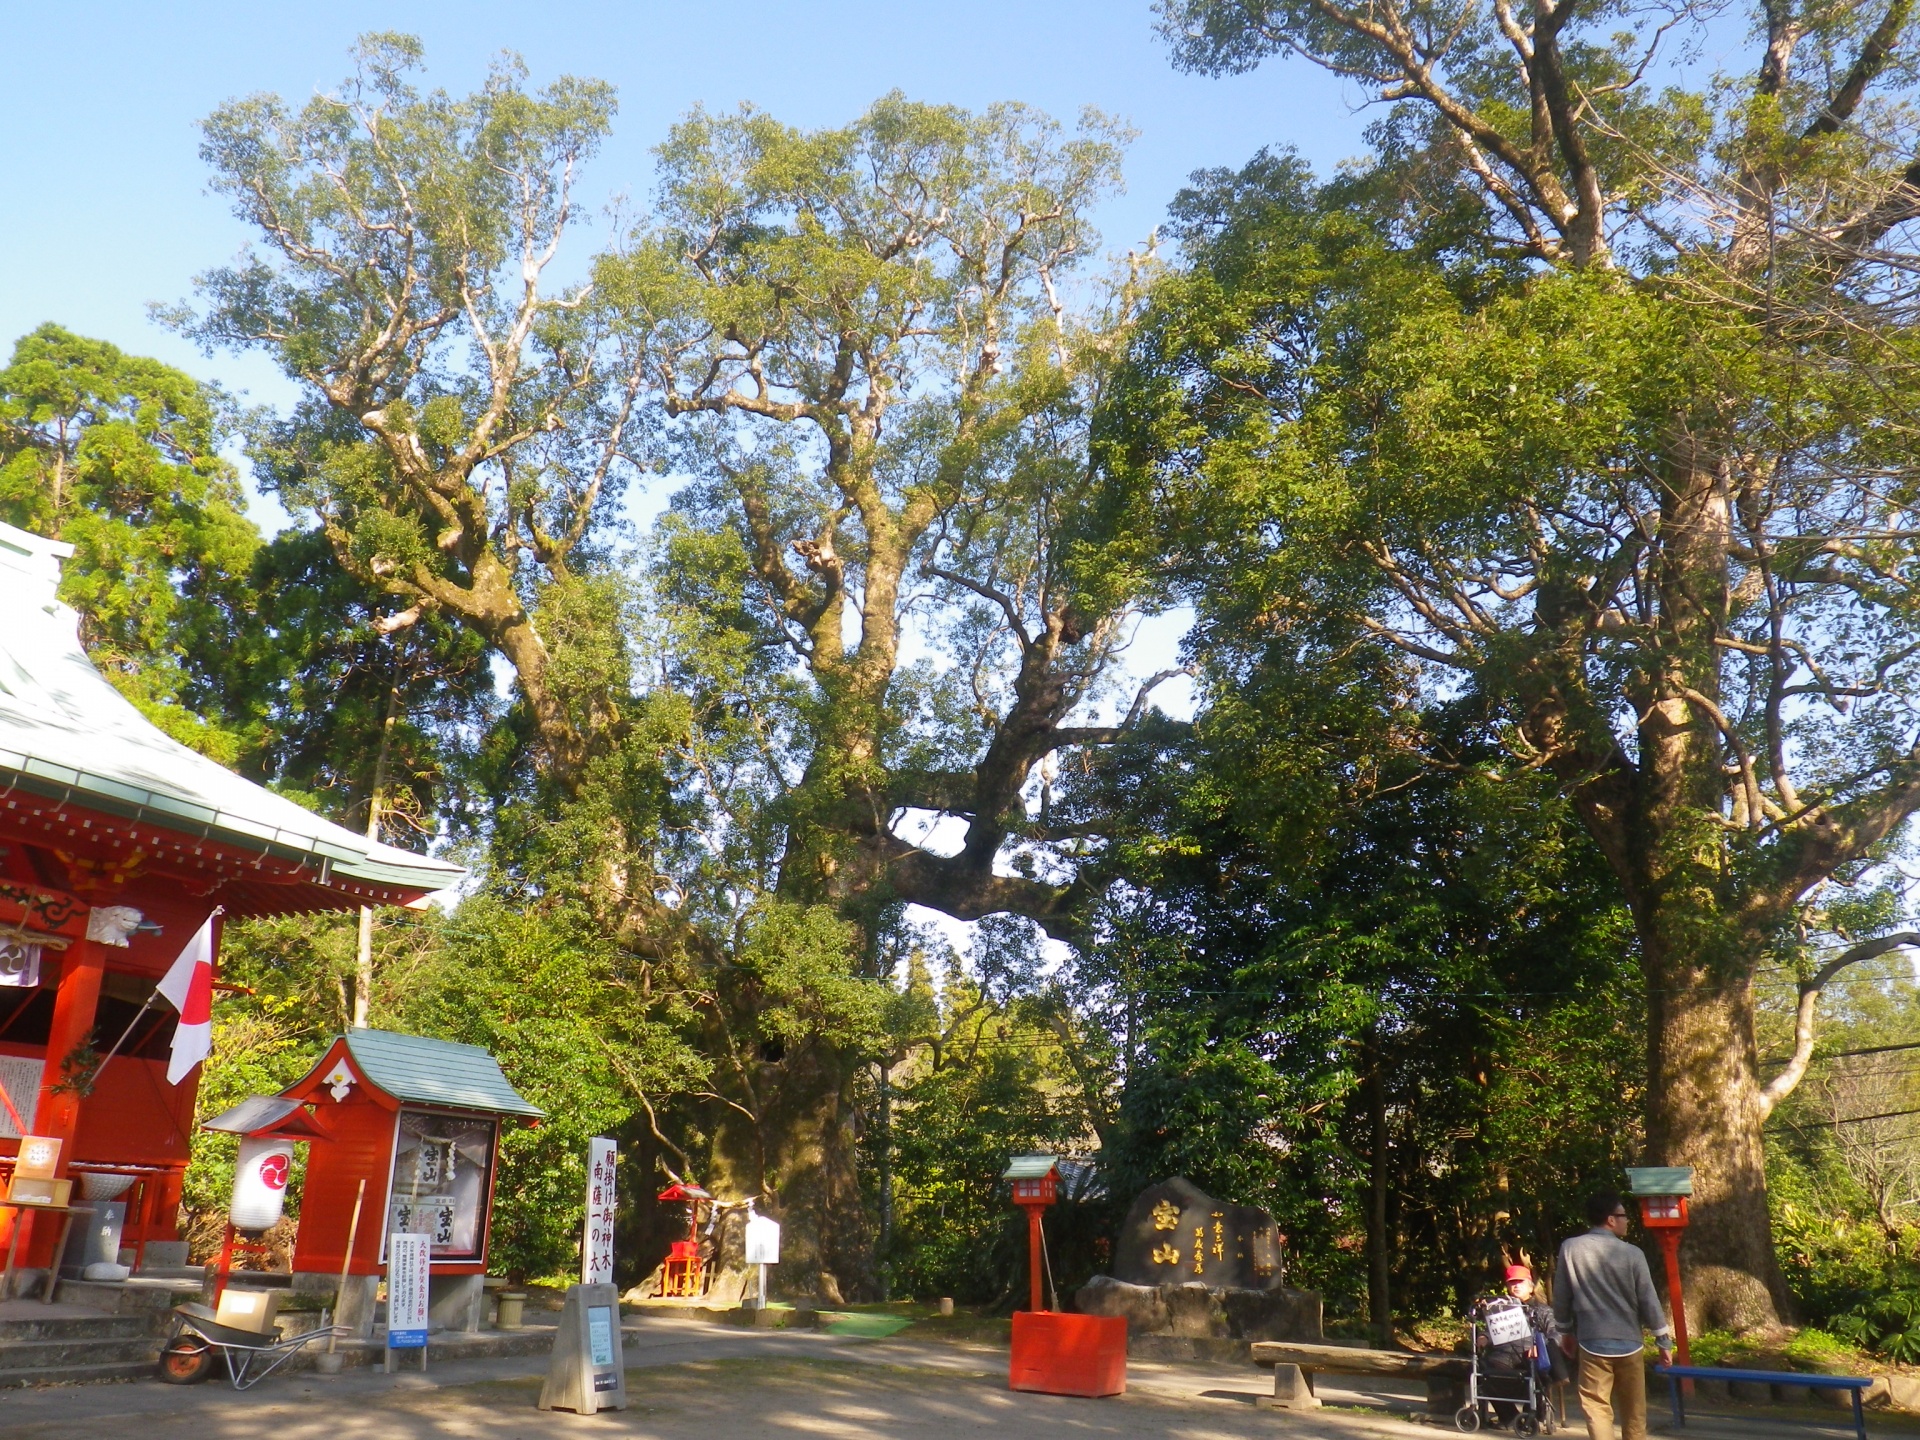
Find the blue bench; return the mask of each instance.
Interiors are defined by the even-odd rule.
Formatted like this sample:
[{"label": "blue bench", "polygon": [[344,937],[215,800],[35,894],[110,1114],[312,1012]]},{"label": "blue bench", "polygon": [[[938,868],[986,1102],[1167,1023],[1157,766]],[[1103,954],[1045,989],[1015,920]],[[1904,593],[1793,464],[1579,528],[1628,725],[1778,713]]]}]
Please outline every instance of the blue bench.
[{"label": "blue bench", "polygon": [[1669,1378],[1674,1423],[1681,1428],[1685,1426],[1681,1379],[1723,1380],[1798,1386],[1851,1392],[1853,1418],[1859,1440],[1867,1440],[1862,1396],[1875,1383],[1871,1378],[1694,1366],[1665,1365],[1655,1367],[1655,1373]]}]

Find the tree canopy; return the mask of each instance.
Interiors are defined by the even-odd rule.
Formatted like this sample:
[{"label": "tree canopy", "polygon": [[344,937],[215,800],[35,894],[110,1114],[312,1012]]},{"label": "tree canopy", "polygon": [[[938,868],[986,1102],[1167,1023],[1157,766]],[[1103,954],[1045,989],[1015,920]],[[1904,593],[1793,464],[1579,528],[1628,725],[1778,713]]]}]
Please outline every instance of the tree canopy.
[{"label": "tree canopy", "polygon": [[[1568,0],[1162,0],[1173,63],[1206,74],[1314,62],[1382,102],[1363,157],[1322,178],[1276,143],[1176,196],[1160,250],[1105,255],[1091,217],[1120,182],[1126,127],[1091,111],[1070,126],[1015,102],[972,111],[887,94],[846,124],[801,130],[755,108],[687,114],[656,149],[652,193],[587,245],[585,176],[616,116],[610,88],[571,77],[540,87],[508,56],[468,95],[427,88],[416,40],[369,35],[334,92],[233,100],[204,122],[202,155],[255,242],[170,317],[205,346],[263,351],[299,388],[287,412],[246,414],[181,373],[46,326],[0,372],[0,514],[76,544],[65,583],[93,654],[161,724],[339,820],[469,860],[472,886],[448,914],[343,922],[235,926],[212,1104],[359,1017],[486,1044],[559,1120],[508,1147],[501,1252],[525,1275],[566,1269],[580,1141],[614,1132],[641,1163],[781,1217],[791,1292],[834,1300],[904,1288],[1002,1301],[1019,1247],[995,1188],[1001,1152],[1041,1145],[1094,1162],[1059,1228],[1071,1279],[1084,1278],[1132,1191],[1173,1172],[1275,1212],[1336,1322],[1373,1329],[1450,1310],[1507,1260],[1546,1261],[1584,1192],[1640,1161],[1696,1167],[1689,1289],[1700,1325],[1761,1326],[1799,1306],[1884,1349],[1911,1270],[1913,1177],[1868,1099],[1905,1094],[1875,1046],[1904,1044],[1890,957],[1917,943],[1897,866],[1920,794],[1911,287],[1920,180],[1907,125],[1914,23],[1907,6],[1761,9],[1747,72],[1708,78],[1686,49],[1725,17]],[[1127,651],[1141,616],[1189,617],[1183,653],[1151,675]],[[234,442],[295,522],[267,540],[244,517]],[[1191,707],[1156,709],[1158,683],[1191,675]],[[626,1232],[650,1256],[665,1232],[637,1213]],[[222,1159],[204,1139],[203,1210]],[[638,527],[638,485],[665,503]]]}]

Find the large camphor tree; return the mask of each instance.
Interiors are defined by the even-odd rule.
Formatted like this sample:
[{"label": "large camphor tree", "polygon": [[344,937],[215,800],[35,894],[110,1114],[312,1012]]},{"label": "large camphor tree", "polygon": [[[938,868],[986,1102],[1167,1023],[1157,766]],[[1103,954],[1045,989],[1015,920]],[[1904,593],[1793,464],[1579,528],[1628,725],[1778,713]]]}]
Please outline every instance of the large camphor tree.
[{"label": "large camphor tree", "polygon": [[[1306,663],[1377,644],[1440,695],[1476,691],[1503,708],[1511,763],[1557,776],[1609,862],[1632,914],[1648,1000],[1648,1160],[1696,1167],[1688,1297],[1696,1323],[1764,1323],[1789,1303],[1769,1235],[1761,1126],[1806,1069],[1819,990],[1842,965],[1901,943],[1894,910],[1861,894],[1920,801],[1920,663],[1912,300],[1920,169],[1909,119],[1916,41],[1909,0],[1813,7],[1780,0],[1737,11],[1557,0],[1165,0],[1164,30],[1182,67],[1227,73],[1281,54],[1323,65],[1384,106],[1367,157],[1325,188],[1274,156],[1206,182],[1182,203],[1189,269],[1169,282],[1140,343],[1129,400],[1114,412],[1115,463],[1179,512],[1168,528],[1209,639],[1247,663]],[[1769,1078],[1755,1047],[1755,972],[1770,963],[1797,969],[1802,995],[1792,1059]],[[1752,42],[1744,73],[1704,77],[1688,61],[1747,25]]]},{"label": "large camphor tree", "polygon": [[[1083,724],[1140,594],[1133,577],[1100,566],[1105,534],[1085,441],[1134,294],[1130,268],[1111,287],[1079,276],[1096,244],[1087,211],[1117,182],[1120,133],[1093,114],[1073,133],[1017,104],[971,113],[893,96],[845,128],[803,133],[756,112],[690,116],[663,145],[656,212],[595,274],[601,293],[643,336],[679,468],[692,475],[664,529],[659,585],[699,641],[683,648],[679,677],[702,711],[747,717],[740,743],[759,756],[750,816],[714,791],[715,812],[768,830],[764,891],[789,915],[828,913],[842,926],[840,973],[875,981],[891,965],[880,942],[905,904],[965,920],[1017,915],[1059,936],[1072,933],[1082,901],[1075,848],[1093,831],[1060,827],[1028,805],[1034,775],[1057,751],[1110,743],[1139,712],[1144,693],[1110,725]],[[837,1223],[799,1229],[800,1259],[853,1279],[866,1267],[849,1088],[876,1049],[819,1031],[733,1058],[714,1163],[729,1187],[777,1194]],[[758,667],[717,664],[733,644],[759,657]],[[765,997],[741,993],[741,1008],[772,1007]]]},{"label": "large camphor tree", "polygon": [[[1031,772],[1058,748],[1108,742],[1122,727],[1075,725],[1125,632],[1132,577],[1101,569],[1085,437],[1133,287],[1075,286],[1094,243],[1087,209],[1117,181],[1118,132],[1095,116],[1073,134],[1016,105],[975,114],[888,98],[847,128],[803,134],[759,114],[690,117],[663,145],[657,205],[613,247],[555,284],[561,245],[576,223],[578,172],[611,123],[610,91],[568,79],[531,94],[511,64],[466,98],[416,88],[417,43],[378,35],[360,43],[356,76],[296,110],[266,95],[229,103],[205,122],[203,156],[259,241],[253,254],[201,278],[199,308],[178,321],[207,344],[265,349],[305,391],[299,410],[257,437],[256,458],[284,501],[315,514],[344,570],[400,605],[381,622],[396,634],[429,612],[481,638],[514,674],[513,731],[540,772],[493,815],[496,880],[542,904],[576,891],[622,943],[635,1004],[677,1006],[705,1060],[679,1139],[662,1133],[656,1092],[636,1095],[663,1150],[737,1195],[758,1195],[786,1221],[784,1283],[830,1296],[871,1279],[871,1229],[857,1183],[851,1085],[885,1045],[878,1021],[881,936],[910,901],[965,919],[1011,912],[1061,933],[1073,922],[1076,833],[1055,835],[1027,811]],[[688,475],[643,578],[614,552],[626,481],[648,465]],[[911,817],[963,830],[957,853],[919,842]]]}]

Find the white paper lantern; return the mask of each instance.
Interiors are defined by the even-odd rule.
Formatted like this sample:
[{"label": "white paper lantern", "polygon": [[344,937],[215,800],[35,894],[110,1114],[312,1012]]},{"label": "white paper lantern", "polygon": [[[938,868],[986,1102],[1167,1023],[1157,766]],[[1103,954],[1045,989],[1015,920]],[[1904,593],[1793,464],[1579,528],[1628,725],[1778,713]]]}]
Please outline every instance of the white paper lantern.
[{"label": "white paper lantern", "polygon": [[283,1139],[247,1138],[240,1143],[230,1218],[236,1229],[252,1231],[265,1230],[277,1223],[283,1212],[286,1188],[291,1174],[294,1142]]}]

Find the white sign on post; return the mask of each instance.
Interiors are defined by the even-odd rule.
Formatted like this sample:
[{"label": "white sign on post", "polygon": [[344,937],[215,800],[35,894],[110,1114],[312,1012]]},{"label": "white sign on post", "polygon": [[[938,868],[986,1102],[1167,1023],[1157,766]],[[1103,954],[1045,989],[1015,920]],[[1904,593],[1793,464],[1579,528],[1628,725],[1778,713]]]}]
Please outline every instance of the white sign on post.
[{"label": "white sign on post", "polygon": [[607,1137],[594,1137],[590,1142],[586,1209],[582,1258],[582,1283],[590,1285],[613,1283],[613,1234],[616,1205],[616,1143]]},{"label": "white sign on post", "polygon": [[772,1218],[753,1213],[750,1208],[744,1236],[745,1263],[757,1267],[758,1308],[764,1310],[767,1304],[767,1265],[778,1264],[781,1226]]},{"label": "white sign on post", "polygon": [[767,1216],[752,1214],[747,1221],[745,1237],[745,1263],[750,1264],[779,1264],[781,1227],[778,1222]]},{"label": "white sign on post", "polygon": [[422,1348],[424,1366],[429,1320],[430,1257],[432,1236],[417,1233],[393,1232],[388,1240],[387,1313],[388,1320],[387,1349]]}]

